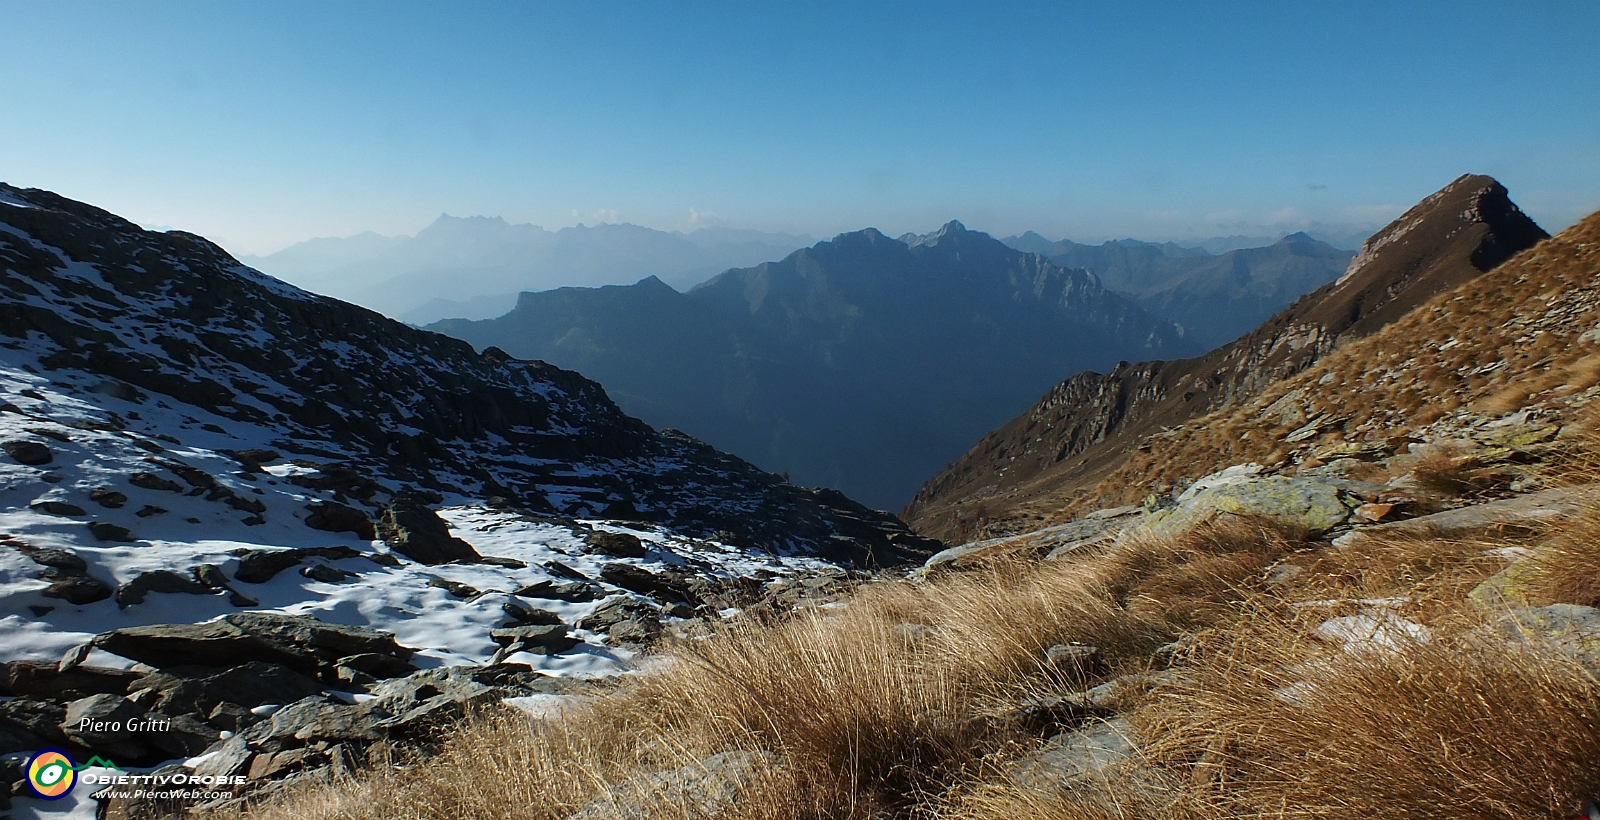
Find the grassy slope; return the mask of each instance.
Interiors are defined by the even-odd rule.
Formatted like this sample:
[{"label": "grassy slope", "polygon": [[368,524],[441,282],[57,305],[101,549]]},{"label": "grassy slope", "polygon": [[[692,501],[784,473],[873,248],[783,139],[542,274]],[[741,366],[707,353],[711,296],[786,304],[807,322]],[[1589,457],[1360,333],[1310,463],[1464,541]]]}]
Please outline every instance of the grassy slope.
[{"label": "grassy slope", "polygon": [[[638,816],[756,818],[929,817],[996,818],[1565,818],[1600,790],[1600,681],[1579,659],[1534,640],[1485,639],[1484,629],[1503,614],[1469,606],[1464,593],[1506,564],[1486,549],[1537,546],[1524,587],[1530,603],[1600,603],[1599,510],[1541,530],[1490,538],[1368,537],[1342,549],[1255,521],[1220,522],[1173,538],[1138,537],[1072,563],[1003,564],[922,584],[894,581],[866,585],[846,608],[805,611],[779,622],[735,622],[713,636],[671,645],[670,663],[550,722],[494,713],[465,728],[425,765],[377,768],[355,780],[305,787],[251,813],[260,818],[565,818],[600,796],[646,806]],[[1280,440],[1294,425],[1262,418],[1259,409],[1299,389],[1306,414],[1336,410],[1350,420],[1310,446],[1411,430],[1465,408],[1500,414],[1524,406],[1567,417],[1569,450],[1583,456],[1595,450],[1594,410],[1569,406],[1597,381],[1593,346],[1573,339],[1597,324],[1594,290],[1600,268],[1600,216],[1595,216],[1454,293],[1438,298],[1383,332],[1339,351],[1304,375],[1271,388],[1251,406],[1187,425],[1101,489],[1108,500],[1238,461],[1290,458]],[[1142,751],[1112,778],[1067,790],[1030,788],[1008,777],[1010,762],[1040,748],[1051,729],[1015,716],[1020,699],[1171,666],[1171,676],[1145,685],[1127,678],[1117,697]],[[638,775],[684,767],[728,749],[770,753],[734,799],[707,806],[659,800]],[[1397,651],[1349,651],[1315,635],[1326,618],[1364,614],[1405,619],[1429,630],[1426,643],[1400,641]],[[1072,641],[1100,647],[1107,663],[1086,681],[1045,666],[1045,648]],[[1600,481],[1590,459],[1571,459],[1565,481]],[[1289,562],[1302,570],[1287,582],[1267,585],[1271,567]],[[1399,598],[1386,610],[1360,601]],[[1502,358],[1506,368],[1470,372]],[[1155,650],[1179,638],[1176,654]]]}]

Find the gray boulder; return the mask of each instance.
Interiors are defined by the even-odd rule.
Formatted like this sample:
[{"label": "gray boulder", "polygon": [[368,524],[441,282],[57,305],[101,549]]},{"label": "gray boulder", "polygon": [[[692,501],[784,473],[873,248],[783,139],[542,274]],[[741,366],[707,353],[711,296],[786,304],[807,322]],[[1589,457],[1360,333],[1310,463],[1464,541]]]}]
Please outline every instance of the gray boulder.
[{"label": "gray boulder", "polygon": [[1233,515],[1270,518],[1287,525],[1301,527],[1313,534],[1328,532],[1349,520],[1353,508],[1339,486],[1320,479],[1279,476],[1268,476],[1209,486],[1182,500],[1177,507],[1159,511],[1151,515],[1143,527],[1149,531],[1166,534],[1176,533],[1220,515]]},{"label": "gray boulder", "polygon": [[1136,755],[1136,748],[1131,741],[1132,727],[1125,719],[1114,719],[1105,721],[1096,721],[1076,730],[1057,735],[1049,740],[1043,749],[1018,761],[1011,772],[1012,779],[1029,788],[1046,791],[1090,781],[1109,779],[1116,768],[1127,764]]}]

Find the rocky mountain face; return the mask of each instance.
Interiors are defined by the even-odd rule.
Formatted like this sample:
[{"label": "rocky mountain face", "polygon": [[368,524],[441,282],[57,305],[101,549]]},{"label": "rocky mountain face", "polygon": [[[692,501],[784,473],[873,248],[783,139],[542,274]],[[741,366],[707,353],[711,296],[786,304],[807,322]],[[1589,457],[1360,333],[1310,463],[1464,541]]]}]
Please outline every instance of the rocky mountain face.
[{"label": "rocky mountain face", "polygon": [[1131,357],[1180,354],[1195,349],[1173,324],[1152,317],[1081,270],[1066,269],[952,222],[934,234],[893,239],[871,229],[846,234],[753,268],[730,270],[682,294],[651,278],[632,286],[525,293],[512,313],[485,322],[449,321],[429,326],[483,348],[492,347],[570,367],[602,381],[626,410],[656,425],[681,429],[772,470],[786,471],[799,483],[833,486],[870,504],[891,507],[902,504],[922,481],[969,442],[1068,372]]},{"label": "rocky mountain face", "polygon": [[1463,176],[1418,204],[1370,239],[1342,276],[1301,299],[1240,339],[1199,358],[1119,364],[1107,373],[1083,372],[1057,385],[1026,412],[991,433],[925,485],[901,515],[919,531],[954,539],[1015,528],[1029,529],[1064,506],[1064,497],[1092,485],[1153,435],[1256,394],[1263,386],[1304,370],[1339,345],[1370,334],[1439,293],[1473,279],[1548,236],[1513,204],[1501,184],[1484,176]]},{"label": "rocky mountain face", "polygon": [[[212,439],[216,450],[245,448],[228,440],[262,436],[270,449],[316,463],[326,481],[357,500],[384,497],[408,485],[432,492],[501,498],[532,511],[573,516],[601,516],[667,525],[685,533],[774,548],[826,552],[848,560],[893,561],[905,530],[893,517],[859,506],[835,492],[802,489],[682,434],[660,433],[622,412],[593,381],[542,362],[519,361],[495,349],[478,354],[463,342],[400,324],[365,309],[299,290],[246,268],[205,239],[185,233],[149,233],[109,213],[41,191],[5,188],[0,213],[0,333],[6,366],[40,373],[109,403],[104,423],[129,435],[180,434],[180,430],[142,431],[141,419],[153,406],[186,408],[185,428]],[[230,423],[195,422],[201,414]]]},{"label": "rocky mountain face", "polygon": [[498,217],[453,217],[444,215],[415,235],[388,237],[369,232],[350,237],[313,239],[264,257],[248,257],[244,260],[255,268],[314,291],[366,306],[408,322],[422,324],[449,317],[488,318],[512,309],[519,291],[545,289],[559,285],[600,285],[627,282],[653,274],[684,288],[731,267],[777,258],[811,242],[810,237],[706,227],[688,234],[661,231],[630,224],[582,225],[551,231],[529,224],[511,224]]},{"label": "rocky mountain face", "polygon": [[1031,232],[1003,240],[1014,247],[1044,255],[1060,266],[1091,270],[1107,288],[1129,297],[1152,314],[1178,322],[1194,342],[1207,349],[1229,342],[1260,324],[1299,297],[1333,281],[1346,270],[1354,254],[1300,233],[1291,234],[1268,246],[1230,250],[1216,255],[1197,248],[1120,239],[1093,246],[1063,240],[1052,242]]}]

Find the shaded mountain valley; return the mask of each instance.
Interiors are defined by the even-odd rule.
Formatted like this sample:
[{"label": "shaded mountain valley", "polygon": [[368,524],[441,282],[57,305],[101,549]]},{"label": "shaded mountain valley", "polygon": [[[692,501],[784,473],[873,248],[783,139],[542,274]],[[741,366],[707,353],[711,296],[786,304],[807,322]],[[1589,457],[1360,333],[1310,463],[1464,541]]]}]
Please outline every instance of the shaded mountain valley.
[{"label": "shaded mountain valley", "polygon": [[512,313],[489,321],[443,321],[429,327],[483,347],[495,346],[521,357],[549,361],[599,379],[626,410],[659,426],[681,429],[803,484],[830,486],[874,506],[898,508],[927,476],[1066,373],[1132,358],[1181,355],[1198,350],[1173,323],[1153,317],[1082,270],[1064,268],[952,222],[933,234],[892,239],[872,229],[845,234],[770,263],[728,271],[681,294],[654,278],[626,287],[524,293]]}]

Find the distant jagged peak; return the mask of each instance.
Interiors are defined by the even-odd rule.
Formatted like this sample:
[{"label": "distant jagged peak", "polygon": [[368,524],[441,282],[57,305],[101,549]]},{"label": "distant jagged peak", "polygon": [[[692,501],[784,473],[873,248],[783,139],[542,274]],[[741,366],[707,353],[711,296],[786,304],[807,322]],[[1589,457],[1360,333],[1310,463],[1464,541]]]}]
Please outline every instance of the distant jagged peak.
[{"label": "distant jagged peak", "polygon": [[899,239],[909,247],[928,246],[937,246],[941,241],[964,240],[973,236],[979,236],[994,239],[987,234],[982,232],[969,230],[960,220],[952,219],[933,232],[925,234],[906,233]]}]

